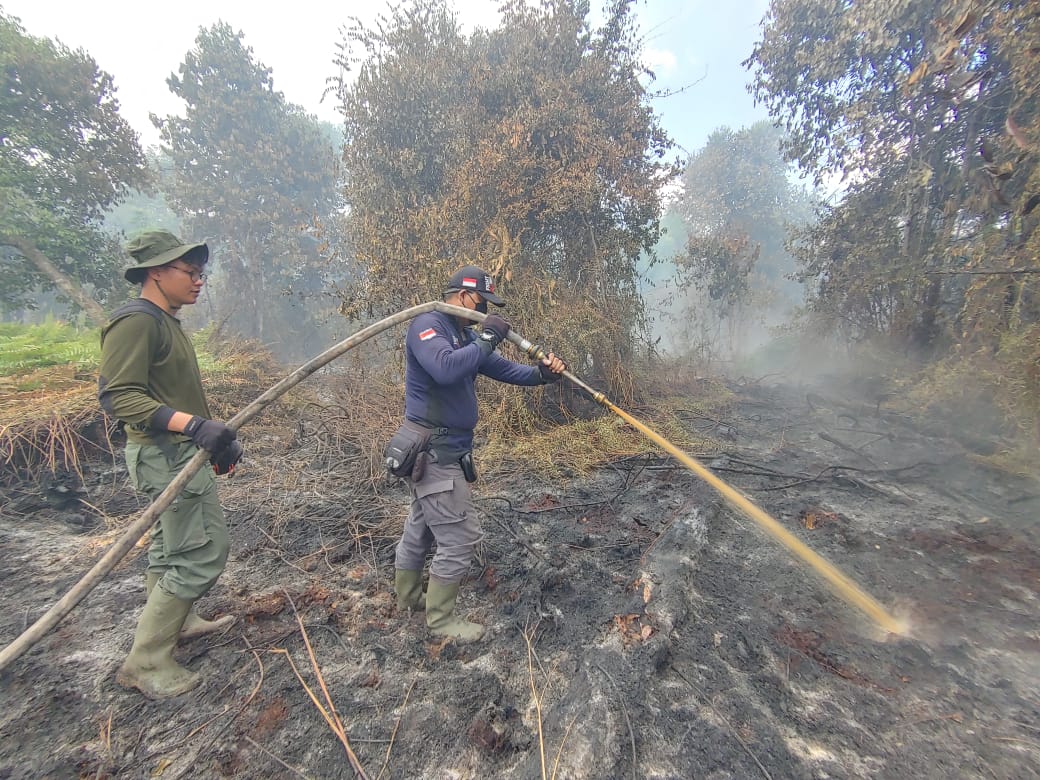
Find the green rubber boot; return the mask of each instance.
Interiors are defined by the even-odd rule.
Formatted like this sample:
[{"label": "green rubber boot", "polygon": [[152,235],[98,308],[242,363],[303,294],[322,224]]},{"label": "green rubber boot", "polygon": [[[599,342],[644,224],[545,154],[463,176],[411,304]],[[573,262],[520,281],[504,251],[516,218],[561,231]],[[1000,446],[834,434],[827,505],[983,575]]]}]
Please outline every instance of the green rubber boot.
[{"label": "green rubber boot", "polygon": [[[183,641],[191,640],[207,634],[222,631],[230,627],[235,621],[235,617],[229,614],[214,621],[207,620],[198,615],[193,604],[192,608],[189,613],[179,634],[179,639]],[[146,594],[150,595],[161,575],[151,571],[146,571]]]},{"label": "green rubber boot", "polygon": [[413,611],[422,610],[424,606],[422,587],[422,571],[395,569],[395,591],[397,598],[397,607],[399,611]]},{"label": "green rubber boot", "polygon": [[130,653],[117,673],[116,680],[121,686],[139,689],[147,698],[162,699],[177,696],[193,689],[201,682],[201,676],[179,665],[173,658],[173,652],[181,628],[192,606],[192,602],[172,597],[159,587],[153,587],[139,621]]},{"label": "green rubber boot", "polygon": [[484,626],[456,617],[454,613],[460,584],[444,582],[430,577],[426,597],[426,607],[427,625],[431,633],[437,636],[451,637],[461,642],[478,641],[484,635]]}]

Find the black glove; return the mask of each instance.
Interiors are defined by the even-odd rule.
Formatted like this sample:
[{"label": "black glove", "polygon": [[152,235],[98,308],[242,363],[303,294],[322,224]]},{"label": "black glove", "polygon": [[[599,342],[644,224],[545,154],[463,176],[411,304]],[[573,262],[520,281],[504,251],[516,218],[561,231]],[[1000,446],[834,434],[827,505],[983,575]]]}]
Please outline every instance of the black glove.
[{"label": "black glove", "polygon": [[240,461],[243,455],[243,447],[237,440],[233,440],[227,447],[218,454],[210,458],[210,462],[213,466],[215,472],[218,476],[234,472],[236,464]]},{"label": "black glove", "polygon": [[233,441],[237,438],[237,433],[221,422],[210,420],[194,415],[185,427],[183,431],[197,446],[212,453],[220,453]]},{"label": "black glove", "polygon": [[478,338],[478,342],[481,348],[486,354],[490,354],[506,337],[510,329],[510,324],[503,318],[494,314],[490,314],[483,320],[483,329]]},{"label": "black glove", "polygon": [[[540,361],[538,364],[539,372],[544,383],[553,383],[558,381],[563,377],[562,373],[555,373],[545,363]],[[565,365],[565,371],[566,369],[566,363]]]}]

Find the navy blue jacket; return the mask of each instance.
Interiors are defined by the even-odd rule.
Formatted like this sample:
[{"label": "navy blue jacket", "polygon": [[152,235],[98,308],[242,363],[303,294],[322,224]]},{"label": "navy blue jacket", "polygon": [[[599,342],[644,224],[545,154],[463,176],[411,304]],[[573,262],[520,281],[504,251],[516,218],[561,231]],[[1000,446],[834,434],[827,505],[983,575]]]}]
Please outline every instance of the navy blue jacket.
[{"label": "navy blue jacket", "polygon": [[459,328],[455,316],[439,312],[429,312],[418,316],[411,322],[406,339],[405,415],[408,420],[430,427],[451,429],[445,433],[435,436],[432,442],[434,450],[454,457],[470,450],[478,415],[475,381],[478,373],[513,385],[534,386],[544,384],[537,366],[522,365],[511,361],[494,352],[486,355],[475,341],[477,335],[469,328]]}]

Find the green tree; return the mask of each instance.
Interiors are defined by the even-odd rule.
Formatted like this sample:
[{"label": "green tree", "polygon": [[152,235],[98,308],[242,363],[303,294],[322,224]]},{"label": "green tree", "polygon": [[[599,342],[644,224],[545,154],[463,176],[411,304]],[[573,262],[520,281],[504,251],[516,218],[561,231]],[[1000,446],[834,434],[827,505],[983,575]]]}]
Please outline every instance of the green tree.
[{"label": "green tree", "polygon": [[[931,354],[964,332],[964,323],[985,311],[964,295],[969,286],[1007,292],[1007,279],[993,274],[978,285],[968,285],[958,273],[984,264],[1003,272],[1036,260],[1028,207],[1036,188],[1037,72],[1031,54],[1040,43],[1040,25],[1032,2],[944,2],[848,3],[843,0],[775,0],[766,18],[762,38],[748,62],[755,70],[755,92],[787,130],[786,153],[819,179],[843,176],[847,193],[799,243],[805,279],[813,288],[812,308],[828,327],[842,326],[855,338],[883,332],[923,354]],[[1035,300],[1023,288],[1008,292],[1020,312],[1036,317]],[[1029,253],[1012,249],[1020,245],[1034,247]]]},{"label": "green tree", "polygon": [[113,239],[102,230],[102,215],[132,188],[148,188],[149,173],[135,131],[120,117],[112,77],[98,68],[94,60],[83,50],[72,51],[59,43],[27,34],[15,18],[0,14],[0,309],[33,307],[33,293],[58,288],[62,294],[96,318],[104,316],[96,301],[81,290],[83,285],[93,286],[95,298],[103,302],[125,290],[118,270],[123,261]]},{"label": "green tree", "polygon": [[813,210],[809,193],[792,180],[790,165],[780,153],[781,132],[765,121],[737,131],[724,127],[713,132],[703,148],[690,158],[683,176],[683,194],[677,205],[690,238],[679,265],[692,275],[692,281],[717,303],[720,316],[728,316],[753,293],[756,306],[783,312],[798,300],[800,291],[788,278],[795,270],[795,261],[785,248],[789,226],[808,223]]},{"label": "green tree", "polygon": [[172,174],[163,184],[168,201],[183,219],[185,232],[212,241],[216,256],[213,268],[217,298],[230,308],[228,323],[240,333],[286,349],[290,334],[308,338],[300,320],[313,314],[292,295],[298,288],[309,286],[321,267],[318,244],[306,231],[315,219],[326,218],[335,205],[335,155],[327,128],[275,91],[271,70],[254,59],[252,49],[243,43],[244,35],[222,22],[200,32],[177,74],[167,80],[170,90],[185,102],[185,115],[153,119],[162,134],[163,150],[172,161]]},{"label": "green tree", "polygon": [[[108,210],[104,218],[105,228],[112,232],[129,236],[137,232],[151,228],[160,227],[171,231],[176,235],[181,235],[182,231],[180,220],[167,203],[160,184],[155,191],[142,191],[136,190],[129,192],[121,202]],[[145,152],[148,165],[157,184],[170,178],[172,174],[172,160],[158,148],[153,147]]]},{"label": "green tree", "polygon": [[511,301],[510,314],[519,324],[537,319],[539,337],[563,345],[578,369],[593,370],[617,386],[643,323],[637,269],[641,253],[652,251],[658,237],[659,188],[677,174],[677,166],[664,159],[671,145],[652,111],[643,81],[652,78],[640,64],[639,36],[627,0],[610,4],[602,28],[590,29],[587,2],[548,0],[533,8],[518,0],[504,4],[500,28],[464,36],[453,14],[442,0],[423,0],[395,10],[370,30],[359,24],[347,31],[341,64],[357,69],[357,78],[340,90],[347,130],[345,157],[349,244],[364,271],[345,300],[346,311],[391,310],[437,291],[452,268],[464,261],[475,261],[497,276]]}]

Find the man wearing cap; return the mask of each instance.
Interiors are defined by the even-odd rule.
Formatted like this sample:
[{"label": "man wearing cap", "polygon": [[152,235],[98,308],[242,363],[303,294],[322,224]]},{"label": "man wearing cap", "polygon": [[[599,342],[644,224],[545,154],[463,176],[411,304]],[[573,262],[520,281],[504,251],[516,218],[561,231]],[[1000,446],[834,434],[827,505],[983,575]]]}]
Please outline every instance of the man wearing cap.
[{"label": "man wearing cap", "polygon": [[102,352],[99,376],[99,401],[106,412],[124,422],[127,436],[125,455],[132,484],[154,501],[200,448],[209,451],[214,468],[199,470],[170,507],[161,514],[153,530],[146,574],[147,600],[137,626],[132,649],[116,675],[122,686],[136,688],[151,698],[166,698],[184,693],[199,684],[201,677],[173,660],[176,642],[226,628],[235,620],[230,615],[214,622],[201,618],[193,609],[194,602],[210,589],[224,569],[229,547],[228,531],[216,490],[215,474],[231,473],[243,453],[234,430],[211,418],[194,350],[177,317],[182,307],[195,303],[202,289],[209,252],[205,243],[186,244],[168,231],[152,230],[135,236],[126,247],[136,263],[123,272],[128,281],[141,285],[140,297],[117,309],[101,331]]},{"label": "man wearing cap", "polygon": [[[399,610],[421,608],[423,567],[428,549],[436,543],[425,600],[427,626],[433,634],[465,641],[480,639],[484,627],[454,615],[460,584],[469,567],[474,549],[482,536],[480,518],[472,502],[470,484],[476,477],[470,454],[478,412],[475,383],[478,373],[514,385],[537,386],[558,380],[567,365],[552,353],[536,367],[511,362],[494,351],[509,332],[509,323],[497,314],[487,315],[479,336],[468,327],[473,321],[439,312],[428,312],[413,319],[406,338],[406,420],[432,431],[424,472],[410,481],[412,503],[395,556],[395,589]],[[446,303],[487,314],[488,302],[500,307],[505,303],[495,292],[492,277],[477,266],[465,266],[451,276],[443,296]]]}]

